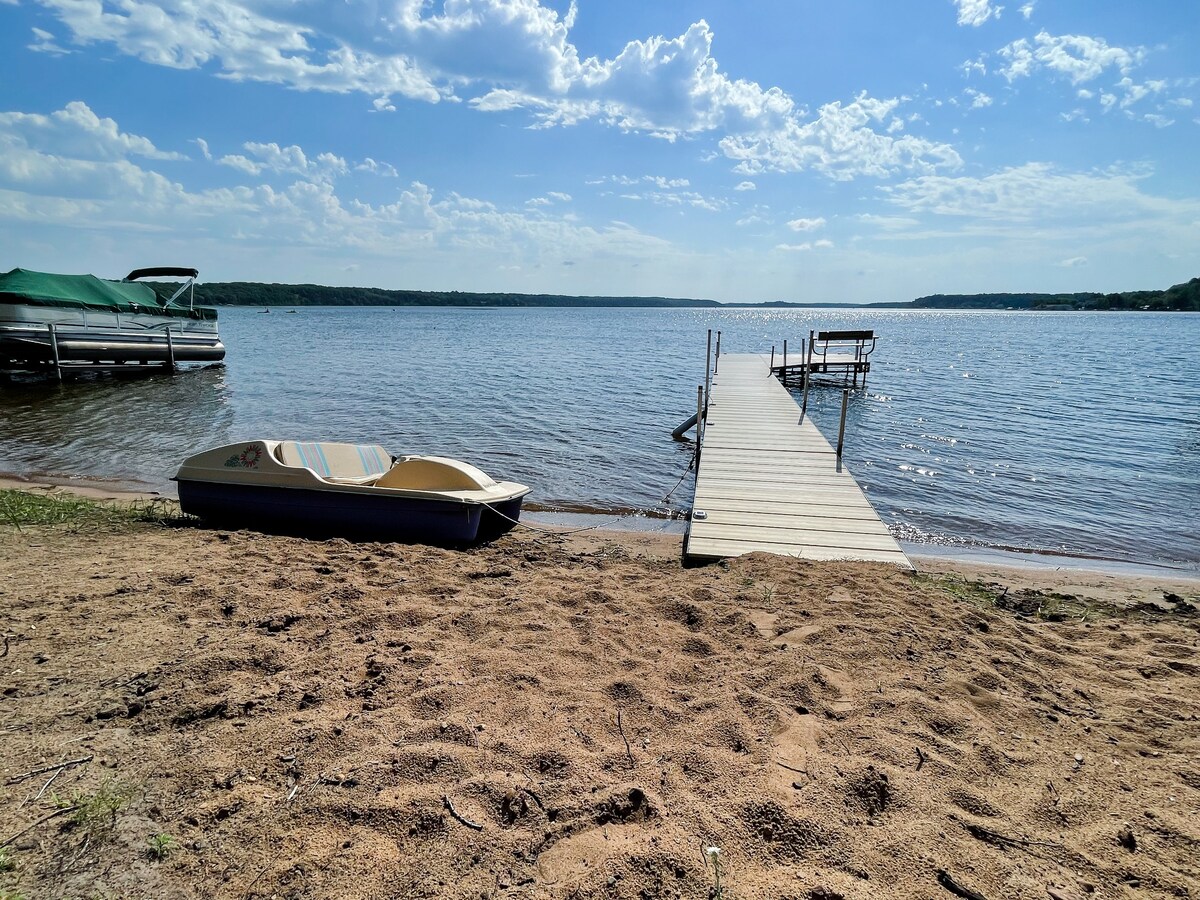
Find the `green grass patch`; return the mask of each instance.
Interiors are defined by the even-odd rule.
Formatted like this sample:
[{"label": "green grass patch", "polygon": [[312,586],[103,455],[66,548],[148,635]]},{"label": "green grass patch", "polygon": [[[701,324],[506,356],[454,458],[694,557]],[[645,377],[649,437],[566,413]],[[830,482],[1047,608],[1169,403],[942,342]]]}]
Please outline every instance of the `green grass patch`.
[{"label": "green grass patch", "polygon": [[69,819],[70,824],[83,830],[92,838],[97,838],[107,833],[115,825],[117,813],[132,801],[134,794],[133,787],[112,782],[106,782],[93,793],[74,791],[66,798],[55,795],[51,799],[57,807],[72,810]]},{"label": "green grass patch", "polygon": [[1001,610],[1046,621],[1093,621],[1099,618],[1127,614],[1129,610],[1109,603],[1084,599],[1073,595],[1029,589],[1014,591],[999,585],[972,580],[954,575],[918,575],[914,576],[916,583],[928,586],[980,608]]},{"label": "green grass patch", "polygon": [[63,491],[47,492],[0,489],[0,527],[6,526],[18,529],[41,526],[59,526],[73,528],[98,527],[112,528],[146,524],[164,524],[183,521],[188,518],[180,512],[177,502],[163,498],[150,500],[136,500],[124,502],[100,501],[73,495]]},{"label": "green grass patch", "polygon": [[177,843],[174,837],[165,833],[161,833],[153,836],[148,840],[147,855],[152,859],[160,862],[165,860],[173,850]]}]

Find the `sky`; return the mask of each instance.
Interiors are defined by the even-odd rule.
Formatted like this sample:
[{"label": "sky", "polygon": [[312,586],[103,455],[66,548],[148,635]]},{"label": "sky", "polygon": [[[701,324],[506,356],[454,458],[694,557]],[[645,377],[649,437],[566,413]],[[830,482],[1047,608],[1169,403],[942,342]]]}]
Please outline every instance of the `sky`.
[{"label": "sky", "polygon": [[1200,8],[1196,0],[1130,3],[1113,0],[673,0],[0,0],[0,272],[15,267],[116,277],[142,265],[196,266],[203,281],[261,281],[419,289],[842,303],[907,300],[934,293],[1158,290],[1200,275]]}]

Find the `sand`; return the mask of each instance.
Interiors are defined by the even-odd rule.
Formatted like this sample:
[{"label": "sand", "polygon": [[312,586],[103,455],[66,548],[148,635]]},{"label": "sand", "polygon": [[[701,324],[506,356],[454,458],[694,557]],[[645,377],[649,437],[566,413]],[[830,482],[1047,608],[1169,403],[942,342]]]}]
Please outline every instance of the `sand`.
[{"label": "sand", "polygon": [[[681,569],[678,537],[590,532],[560,539],[522,530],[471,552],[148,525],[120,532],[0,528],[0,595],[6,651],[0,662],[0,834],[11,869],[0,874],[0,896],[172,898],[707,898],[719,895],[703,848],[719,847],[722,898],[1054,898],[1200,897],[1200,583],[927,563],[917,575],[880,565],[805,562],[758,554],[706,568]],[[147,852],[154,836],[169,849],[161,860]]]}]

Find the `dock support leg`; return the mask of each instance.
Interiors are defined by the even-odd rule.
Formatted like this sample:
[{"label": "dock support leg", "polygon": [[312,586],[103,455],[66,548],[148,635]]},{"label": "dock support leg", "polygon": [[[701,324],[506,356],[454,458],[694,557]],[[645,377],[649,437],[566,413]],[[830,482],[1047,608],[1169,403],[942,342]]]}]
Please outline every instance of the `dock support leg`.
[{"label": "dock support leg", "polygon": [[696,440],[695,457],[698,464],[701,449],[701,444],[703,435],[705,408],[705,394],[703,386],[698,386],[697,395],[696,434]]},{"label": "dock support leg", "polygon": [[771,352],[771,360],[769,368],[769,378],[773,373],[774,367],[775,351],[775,347],[776,346],[772,345]]},{"label": "dock support leg", "polygon": [[692,415],[672,431],[672,437],[676,440],[682,441],[686,432],[698,423],[698,415]]},{"label": "dock support leg", "polygon": [[166,334],[168,353],[168,368],[173,374],[176,370],[176,366],[172,335],[169,325]]},{"label": "dock support leg", "polygon": [[62,369],[58,339],[55,324],[49,322],[48,327],[52,352],[52,356],[56,379],[61,382],[62,380]]},{"label": "dock support leg", "polygon": [[788,344],[787,339],[784,339],[783,344],[782,369],[781,370],[782,382],[786,388],[787,383],[787,348]]},{"label": "dock support leg", "polygon": [[718,370],[721,351],[721,332],[719,329],[717,335],[716,348],[713,369],[713,374],[716,375]]},{"label": "dock support leg", "polygon": [[843,452],[845,427],[849,390],[844,388],[842,394],[842,401],[838,437],[836,451],[837,464],[840,466]]}]

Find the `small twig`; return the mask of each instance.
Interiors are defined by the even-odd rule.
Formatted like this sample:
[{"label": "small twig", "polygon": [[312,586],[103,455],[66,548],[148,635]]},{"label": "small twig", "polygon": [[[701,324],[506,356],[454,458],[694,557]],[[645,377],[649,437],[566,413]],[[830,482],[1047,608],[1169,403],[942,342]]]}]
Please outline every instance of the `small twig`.
[{"label": "small twig", "polygon": [[9,652],[9,644],[8,635],[7,634],[3,635],[0,635],[0,637],[3,641],[3,651],[0,655],[0,658],[3,658],[7,656]]},{"label": "small twig", "polygon": [[917,771],[920,771],[926,760],[926,758],[919,746],[914,748],[918,758],[918,762],[916,768]]},{"label": "small twig", "polygon": [[248,898],[255,886],[267,872],[277,861],[283,853],[282,846],[276,853],[258,873],[245,889],[243,893],[243,898]]},{"label": "small twig", "polygon": [[938,870],[937,875],[937,880],[939,884],[951,893],[966,900],[987,900],[983,895],[971,889],[958,884],[945,870]]},{"label": "small twig", "polygon": [[812,777],[808,771],[804,769],[794,767],[776,760],[776,764],[789,771]]},{"label": "small twig", "polygon": [[618,727],[624,742],[628,759],[629,760],[630,768],[635,768],[635,763],[631,751],[631,747],[623,729],[622,716],[622,712],[620,708],[618,708],[617,721]]},{"label": "small twig", "polygon": [[987,828],[973,823],[963,822],[962,824],[969,834],[979,840],[996,845],[1007,845],[1029,847],[1038,846],[1042,847],[1059,848],[1061,845],[1052,842],[1036,841],[1020,838],[1011,838]]},{"label": "small twig", "polygon": [[7,846],[18,838],[45,822],[64,814],[76,811],[80,806],[76,804],[71,806],[56,810],[46,815],[0,843],[0,848]]},{"label": "small twig", "polygon": [[57,764],[46,766],[23,773],[9,778],[5,783],[11,785],[32,777],[49,772],[63,769],[88,762],[93,759],[93,755],[89,754],[87,756]]},{"label": "small twig", "polygon": [[521,789],[533,799],[538,808],[544,811],[545,807],[543,802],[539,795],[529,788],[526,787]]},{"label": "small twig", "polygon": [[443,802],[445,807],[455,819],[465,826],[473,830],[482,831],[485,826],[468,819],[457,811],[448,795],[443,795]]},{"label": "small twig", "polygon": [[86,853],[88,848],[90,845],[90,835],[88,835],[79,849],[69,863],[63,868],[69,869]]},{"label": "small twig", "polygon": [[34,797],[26,800],[19,805],[23,807],[31,802],[35,802],[41,798],[45,792],[53,782],[65,769],[58,767]]}]

